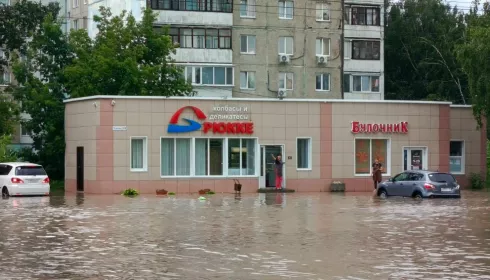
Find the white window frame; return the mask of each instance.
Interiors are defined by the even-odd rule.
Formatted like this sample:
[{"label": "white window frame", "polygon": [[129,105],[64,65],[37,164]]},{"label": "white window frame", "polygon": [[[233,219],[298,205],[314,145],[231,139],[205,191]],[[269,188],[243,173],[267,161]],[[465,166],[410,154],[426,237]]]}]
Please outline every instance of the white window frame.
[{"label": "white window frame", "polygon": [[[331,74],[329,73],[316,73],[315,78],[315,90],[318,92],[327,92],[331,91]],[[328,75],[328,84],[329,88],[327,89],[317,89],[316,86],[316,77],[317,75],[321,75],[321,84],[323,87],[323,83],[324,75]]]},{"label": "white window frame", "polygon": [[[315,14],[316,21],[325,22],[330,22],[331,20],[331,13],[330,6],[328,3],[322,2],[317,2],[316,5],[316,16]],[[325,12],[325,10],[328,14],[328,18],[327,20],[323,19],[323,15]],[[321,11],[321,18],[319,18],[319,14],[318,11]]]},{"label": "white window frame", "polygon": [[[294,88],[294,73],[292,72],[279,72],[278,75],[278,90],[293,90]],[[292,86],[291,88],[287,88],[287,76],[290,75],[291,75],[291,82],[292,80],[291,86]],[[280,88],[279,86],[281,78],[285,79],[284,80],[284,84],[286,88]]]},{"label": "white window frame", "polygon": [[[450,143],[453,142],[460,142],[462,143],[461,152],[462,156],[450,156],[450,150],[449,153],[449,160],[453,159],[451,158],[461,159],[461,165],[462,167],[460,172],[456,172],[451,174],[460,175],[464,175],[465,173],[465,151],[466,145],[465,140],[459,139],[450,139]],[[449,161],[449,170],[451,169],[451,165]]]},{"label": "white window frame", "polygon": [[[191,83],[196,86],[217,87],[233,87],[234,85],[234,67],[230,65],[216,65],[212,64],[214,65],[183,65],[184,67],[184,77],[187,82],[188,67],[192,67],[192,71],[191,75],[192,79]],[[203,74],[202,73],[202,68],[205,67],[213,67],[213,84],[203,84],[202,82],[202,78]],[[225,68],[225,84],[215,84],[215,68],[222,68],[220,67]],[[232,84],[226,84],[227,78],[227,68],[231,68],[232,70],[232,75],[231,80]],[[195,80],[195,76],[196,68],[200,68],[200,83],[196,83]]]},{"label": "white window frame", "polygon": [[[256,88],[256,72],[254,71],[241,71],[240,74],[240,89],[249,90],[255,90]],[[255,84],[253,88],[250,88],[249,85],[249,80],[250,74],[248,73],[253,73],[254,78],[254,82]],[[246,87],[242,87],[241,78],[242,80],[242,73],[245,73],[246,79]]]},{"label": "white window frame", "polygon": [[[357,174],[356,171],[356,140],[366,140],[366,139],[370,140],[369,149],[369,160],[371,160],[372,148],[372,140],[387,140],[387,163],[383,163],[383,168],[386,168],[386,174],[382,174],[382,176],[387,177],[391,177],[391,171],[392,173],[391,166],[391,150],[392,152],[391,138],[383,137],[356,137],[353,144],[354,150],[354,161],[353,172],[355,177],[368,177],[372,176],[368,173],[369,174]],[[371,166],[371,163],[368,165]]]},{"label": "white window frame", "polygon": [[[291,57],[294,53],[294,37],[290,36],[280,36],[278,42],[278,54],[281,55],[291,55]],[[288,42],[291,42],[291,53],[287,53],[287,48]],[[283,45],[284,49],[284,53],[281,53],[280,49],[280,45]]]},{"label": "white window frame", "polygon": [[[241,0],[240,3],[240,10],[239,8],[241,18],[256,18],[256,0]],[[241,9],[242,5],[246,5],[246,11],[247,9],[246,15],[242,15],[242,11]],[[245,2],[247,3],[242,3]]]},{"label": "white window frame", "polygon": [[[5,68],[1,70],[2,76],[1,78],[0,76],[0,85],[3,86],[10,85],[12,78],[12,76],[9,70]],[[0,67],[2,67],[1,65]]]},{"label": "white window frame", "polygon": [[[259,178],[260,174],[260,146],[258,137],[241,137],[237,134],[236,137],[189,137],[183,136],[179,137],[173,136],[164,136],[160,137],[159,144],[159,156],[160,160],[159,167],[160,178],[229,178]],[[195,139],[223,139],[223,175],[195,175]],[[228,139],[255,139],[255,175],[229,175],[228,172],[229,168],[228,155],[228,146],[229,148]],[[176,175],[176,139],[190,139],[191,142],[190,147],[190,175]],[[162,139],[174,139],[174,175],[170,176],[164,175],[161,174],[161,164],[162,154],[161,143]],[[240,171],[241,174],[241,168]]]},{"label": "white window frame", "polygon": [[[279,0],[278,3],[278,9],[279,19],[283,19],[290,20],[294,18],[294,1],[288,0]],[[292,5],[292,13],[290,16],[292,17],[288,17],[286,3],[291,3]]]},{"label": "white window frame", "polygon": [[[255,35],[249,35],[244,34],[240,35],[240,53],[243,54],[256,54],[256,50],[257,46],[256,37]],[[249,42],[250,38],[248,37],[253,37],[253,40],[255,41],[254,45],[255,47],[251,52]],[[245,37],[247,48],[247,49],[244,53],[241,48],[242,46],[242,41]]]},{"label": "white window frame", "polygon": [[[131,136],[130,139],[130,152],[129,150],[130,156],[130,160],[129,164],[131,173],[132,172],[147,172],[148,170],[148,137],[146,136]],[[143,140],[143,168],[133,168],[132,165],[132,140]]]},{"label": "white window frame", "polygon": [[[297,137],[296,140],[296,170],[299,171],[311,171],[312,169],[312,137]],[[299,155],[298,146],[298,141],[300,140],[308,140],[308,167],[304,168],[299,168],[298,165],[298,160],[299,158],[298,153]]]},{"label": "white window frame", "polygon": [[[193,177],[206,178],[220,178],[225,177],[225,160],[227,163],[227,141],[226,137],[194,137],[191,142],[191,153],[193,158],[191,160],[192,164],[191,173]],[[210,166],[209,162],[210,158],[210,140],[217,139],[222,140],[222,166],[223,164],[222,171],[223,175],[196,175],[196,169],[195,164],[196,166],[195,158],[196,144],[195,144],[197,139],[206,139],[207,141],[207,159],[208,161],[207,174],[210,174]],[[227,173],[227,168],[226,171]]]},{"label": "white window frame", "polygon": [[75,8],[79,7],[79,4],[80,0],[73,0],[72,4],[73,2],[73,8]]},{"label": "white window frame", "polygon": [[[372,93],[377,94],[381,93],[381,75],[364,74],[349,74],[350,76],[350,85],[351,85],[350,89],[352,93]],[[370,91],[363,91],[362,88],[362,77],[369,77],[369,79]],[[361,77],[361,91],[356,91],[354,88],[354,82],[353,84],[354,77]],[[379,90],[377,91],[372,91],[372,77],[378,77],[379,83]]]},{"label": "white window frame", "polygon": [[[317,42],[315,42],[315,49],[316,55],[321,55],[325,56],[330,57],[331,49],[331,42],[330,38],[316,38],[316,41],[320,40],[320,43],[321,49],[319,54],[317,48],[316,50],[317,44]],[[328,52],[329,53],[325,54],[324,43],[326,39],[328,42]]]}]

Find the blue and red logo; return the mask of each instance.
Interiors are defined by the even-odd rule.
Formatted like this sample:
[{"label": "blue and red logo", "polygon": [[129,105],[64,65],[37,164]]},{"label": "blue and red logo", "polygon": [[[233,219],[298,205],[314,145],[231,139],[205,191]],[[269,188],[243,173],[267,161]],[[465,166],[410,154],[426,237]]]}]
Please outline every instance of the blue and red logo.
[{"label": "blue and red logo", "polygon": [[[204,121],[207,117],[199,108],[192,106],[186,106],[181,108],[171,117],[167,131],[169,133],[183,133],[197,131],[201,129],[203,133],[207,133],[211,131],[214,133],[225,134],[253,134],[253,122],[214,122]],[[182,119],[189,124],[185,125],[179,125],[178,122],[182,113],[186,109],[192,109],[198,120],[202,121],[202,124],[196,121],[185,118]]]}]

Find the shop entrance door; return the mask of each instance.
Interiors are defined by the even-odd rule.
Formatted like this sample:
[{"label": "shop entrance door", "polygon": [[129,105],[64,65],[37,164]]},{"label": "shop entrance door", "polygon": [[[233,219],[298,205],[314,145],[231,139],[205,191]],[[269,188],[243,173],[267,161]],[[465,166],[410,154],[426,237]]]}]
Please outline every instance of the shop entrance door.
[{"label": "shop entrance door", "polygon": [[403,161],[404,171],[411,170],[426,170],[428,169],[427,160],[428,157],[427,152],[427,148],[425,147],[404,147],[403,156]]},{"label": "shop entrance door", "polygon": [[[272,155],[277,156],[278,154],[282,154],[282,161],[285,161],[284,149],[284,145],[261,145],[260,150],[261,151],[260,156],[261,154],[260,161],[261,159],[260,165],[259,188],[275,187],[275,173],[274,166],[275,164]],[[286,180],[285,175],[285,165],[283,168],[283,187],[285,188],[286,185],[285,180]]]}]

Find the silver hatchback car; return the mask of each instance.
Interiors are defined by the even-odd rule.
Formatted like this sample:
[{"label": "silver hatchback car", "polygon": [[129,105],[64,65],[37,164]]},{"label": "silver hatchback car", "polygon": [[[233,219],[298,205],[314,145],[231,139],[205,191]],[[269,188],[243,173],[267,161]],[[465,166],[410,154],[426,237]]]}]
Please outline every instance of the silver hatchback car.
[{"label": "silver hatchback car", "polygon": [[418,198],[449,197],[460,198],[460,187],[453,175],[448,173],[419,170],[415,171],[411,170],[399,174],[383,182],[378,185],[377,194],[380,197],[384,198],[388,196],[400,196]]}]

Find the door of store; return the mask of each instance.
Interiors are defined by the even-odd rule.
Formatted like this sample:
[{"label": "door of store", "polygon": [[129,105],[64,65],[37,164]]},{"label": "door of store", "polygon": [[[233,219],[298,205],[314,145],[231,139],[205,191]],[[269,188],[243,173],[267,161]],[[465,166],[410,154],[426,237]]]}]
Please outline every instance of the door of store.
[{"label": "door of store", "polygon": [[[282,157],[282,161],[285,161],[284,149],[284,145],[261,145],[260,150],[260,169],[259,184],[259,188],[275,187],[275,178],[274,161],[272,155],[276,156],[281,153]],[[285,179],[285,167],[284,166],[283,175],[283,184],[282,188],[286,186]]]},{"label": "door of store", "polygon": [[427,148],[425,147],[405,147],[403,153],[403,161],[404,171],[411,170],[426,170],[428,169],[427,160],[428,156],[427,155]]}]

